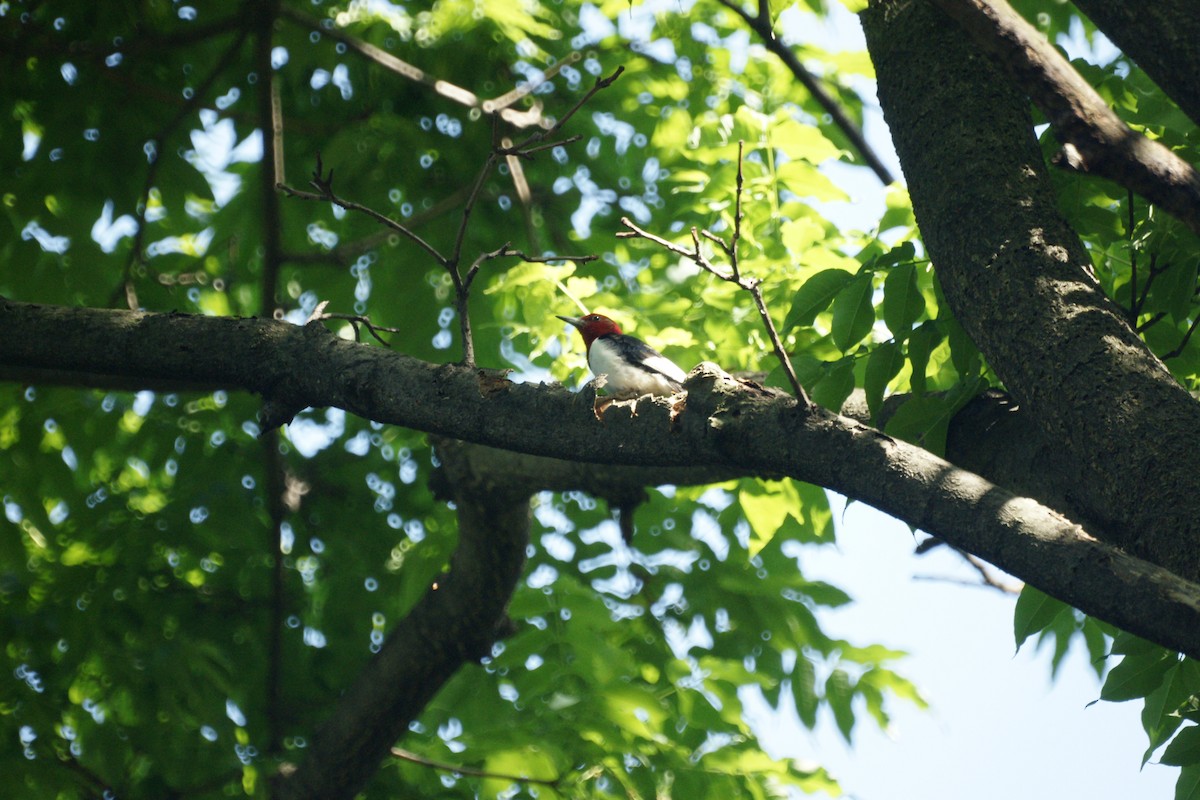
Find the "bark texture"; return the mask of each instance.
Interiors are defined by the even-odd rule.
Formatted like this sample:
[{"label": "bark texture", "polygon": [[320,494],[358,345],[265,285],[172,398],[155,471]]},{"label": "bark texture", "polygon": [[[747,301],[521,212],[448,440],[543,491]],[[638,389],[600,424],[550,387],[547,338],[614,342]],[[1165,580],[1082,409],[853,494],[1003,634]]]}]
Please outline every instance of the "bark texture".
[{"label": "bark texture", "polygon": [[1003,0],[931,0],[936,6],[962,26],[981,48],[992,54],[1050,121],[1055,135],[1065,145],[1054,161],[1057,165],[1106,177],[1134,191],[1187,224],[1195,232],[1200,233],[1200,176],[1189,163],[1160,143],[1132,130],[1049,42]]},{"label": "bark texture", "polygon": [[[336,406],[369,419],[533,455],[617,465],[694,470],[708,467],[728,474],[786,476],[824,486],[874,506],[988,561],[1082,610],[1163,645],[1200,657],[1200,586],[1094,538],[1061,514],[851,419],[820,410],[806,411],[790,396],[738,381],[713,367],[702,365],[689,376],[687,405],[679,414],[664,402],[615,405],[597,420],[590,399],[556,387],[511,384],[502,376],[456,365],[434,365],[378,348],[340,340],[317,325],[299,327],[276,321],[49,307],[0,300],[0,326],[14,334],[0,338],[0,378],[77,373],[81,380],[196,380],[259,393],[281,407]],[[419,635],[434,629],[414,622]]]},{"label": "bark texture", "polygon": [[1024,97],[990,59],[979,52],[954,24],[927,2],[889,2],[874,2],[863,16],[869,49],[877,70],[880,99],[907,177],[917,218],[949,305],[1049,447],[1057,448],[1073,469],[1073,501],[1097,523],[1094,534],[1193,581],[1200,576],[1200,518],[1193,502],[1200,493],[1200,453],[1193,445],[1200,433],[1200,407],[1128,327],[1121,310],[1105,297],[1088,272],[1089,254],[1058,214]]},{"label": "bark texture", "polygon": [[1135,61],[1159,87],[1179,105],[1180,109],[1196,123],[1200,124],[1200,49],[1200,9],[1193,0],[1076,0],[1075,5],[1085,14],[1127,55]]}]

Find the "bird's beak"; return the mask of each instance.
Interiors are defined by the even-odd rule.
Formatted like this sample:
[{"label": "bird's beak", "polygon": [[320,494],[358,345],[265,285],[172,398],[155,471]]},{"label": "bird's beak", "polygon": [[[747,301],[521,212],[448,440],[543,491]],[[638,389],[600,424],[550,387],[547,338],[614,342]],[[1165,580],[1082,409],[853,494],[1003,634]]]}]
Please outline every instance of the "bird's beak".
[{"label": "bird's beak", "polygon": [[583,320],[581,318],[567,317],[568,316],[555,315],[560,319],[577,328],[581,328],[583,324]]}]

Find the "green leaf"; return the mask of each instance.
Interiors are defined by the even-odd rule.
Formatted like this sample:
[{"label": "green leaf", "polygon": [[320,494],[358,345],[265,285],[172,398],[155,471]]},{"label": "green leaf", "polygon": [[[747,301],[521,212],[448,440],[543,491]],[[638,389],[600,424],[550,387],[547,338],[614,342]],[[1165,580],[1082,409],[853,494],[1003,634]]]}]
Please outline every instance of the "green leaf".
[{"label": "green leaf", "polygon": [[854,278],[853,274],[845,270],[837,269],[828,269],[817,273],[807,280],[796,293],[793,299],[791,308],[785,320],[784,327],[785,333],[797,327],[811,326],[818,314],[825,310],[846,285]]},{"label": "green leaf", "polygon": [[1168,312],[1176,322],[1186,320],[1192,308],[1197,278],[1197,270],[1200,265],[1200,259],[1188,257],[1180,259],[1170,265],[1168,269],[1158,275],[1151,286],[1147,306],[1148,310],[1159,310]]},{"label": "green leaf", "polygon": [[816,690],[816,671],[813,662],[803,654],[798,654],[792,676],[792,690],[797,714],[802,723],[811,730],[816,724],[818,704],[818,698]]},{"label": "green leaf", "polygon": [[800,519],[800,499],[791,480],[773,481],[753,480],[743,482],[738,495],[739,504],[751,529],[749,556],[754,557],[769,543],[783,526],[789,516]]},{"label": "green leaf", "polygon": [[808,390],[812,400],[822,406],[836,412],[840,410],[846,399],[854,389],[854,360],[850,358],[843,358],[829,367],[827,373]]},{"label": "green leaf", "polygon": [[1119,655],[1137,655],[1165,652],[1162,646],[1125,631],[1120,631],[1113,641],[1112,652]]},{"label": "green leaf", "polygon": [[874,349],[867,361],[864,384],[865,393],[872,419],[877,419],[888,384],[900,371],[904,364],[904,356],[899,346],[892,342],[885,342]]},{"label": "green leaf", "polygon": [[916,265],[911,263],[902,263],[890,270],[884,282],[883,313],[884,322],[898,341],[903,341],[908,335],[914,323],[925,311],[925,299],[918,286]]},{"label": "green leaf", "polygon": [[933,395],[909,397],[886,422],[885,433],[924,447],[935,453],[944,452],[946,433],[949,421],[956,409],[955,404],[945,397]]},{"label": "green leaf", "polygon": [[838,157],[841,152],[816,126],[803,124],[794,118],[789,117],[772,125],[769,142],[787,156],[789,162],[801,160],[814,164],[819,164],[829,159]]},{"label": "green leaf", "polygon": [[1149,741],[1142,760],[1143,765],[1149,761],[1156,750],[1173,735],[1183,721],[1181,709],[1192,704],[1194,695],[1200,692],[1200,662],[1186,657],[1176,665],[1169,668],[1160,686],[1147,696],[1141,715],[1141,721]]},{"label": "green leaf", "polygon": [[1200,726],[1194,725],[1181,729],[1168,745],[1159,760],[1161,763],[1174,766],[1184,766],[1200,764]]},{"label": "green leaf", "polygon": [[1171,667],[1178,663],[1177,657],[1170,653],[1164,652],[1126,656],[1109,674],[1101,690],[1101,699],[1116,702],[1145,697],[1149,695],[1161,686]]},{"label": "green leaf", "polygon": [[838,607],[846,605],[852,602],[851,596],[843,590],[830,584],[820,581],[806,581],[797,588],[800,592],[810,598],[818,605],[832,607]]},{"label": "green leaf", "polygon": [[807,216],[802,218],[785,222],[780,227],[780,236],[791,257],[797,260],[801,260],[805,252],[825,239],[827,235],[825,228],[817,221]]},{"label": "green leaf", "polygon": [[981,357],[977,348],[960,324],[949,313],[942,313],[937,320],[938,326],[942,329],[949,341],[952,363],[962,379],[970,378],[978,375],[981,368]]},{"label": "green leaf", "polygon": [[1200,800],[1200,766],[1186,766],[1182,770],[1176,785],[1175,800]]},{"label": "green leaf", "polygon": [[1048,627],[1059,615],[1069,610],[1070,606],[1042,592],[1029,584],[1025,584],[1016,603],[1014,615],[1014,631],[1016,646],[1018,650],[1029,636]]},{"label": "green leaf", "polygon": [[875,321],[872,274],[864,271],[840,291],[834,300],[831,332],[834,344],[845,353],[870,333]]},{"label": "green leaf", "polygon": [[852,742],[852,735],[855,719],[852,704],[854,692],[849,676],[844,670],[835,669],[827,680],[825,688],[826,699],[833,714],[838,728],[847,743]]},{"label": "green leaf", "polygon": [[941,336],[934,321],[926,321],[911,332],[908,338],[907,347],[908,358],[912,366],[912,371],[909,380],[913,394],[922,395],[926,390],[926,375],[929,361],[933,348],[941,341]]}]

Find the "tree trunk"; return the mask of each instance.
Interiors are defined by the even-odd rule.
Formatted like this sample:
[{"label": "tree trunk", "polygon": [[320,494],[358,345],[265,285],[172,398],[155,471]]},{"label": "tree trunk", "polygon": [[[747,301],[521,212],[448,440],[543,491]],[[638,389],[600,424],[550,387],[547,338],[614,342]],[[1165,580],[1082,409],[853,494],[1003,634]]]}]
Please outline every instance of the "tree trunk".
[{"label": "tree trunk", "polygon": [[1121,310],[1104,295],[1090,273],[1090,259],[1080,240],[1059,216],[1026,101],[997,66],[979,52],[955,25],[926,2],[874,2],[862,17],[878,78],[880,99],[908,181],[917,220],[951,309],[1030,420],[1034,432],[1073,466],[1071,502],[1099,525],[1094,534],[1193,581],[1200,578],[1200,517],[1193,506],[1200,493],[1200,407],[1129,327]]}]

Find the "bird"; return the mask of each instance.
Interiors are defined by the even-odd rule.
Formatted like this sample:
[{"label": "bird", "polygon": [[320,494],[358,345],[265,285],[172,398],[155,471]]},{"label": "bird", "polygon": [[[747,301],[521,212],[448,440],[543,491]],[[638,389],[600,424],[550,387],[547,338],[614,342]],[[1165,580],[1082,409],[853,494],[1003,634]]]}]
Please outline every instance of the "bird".
[{"label": "bird", "polygon": [[585,343],[589,368],[595,376],[605,378],[603,385],[617,398],[634,398],[645,395],[668,396],[681,392],[686,376],[682,369],[641,340],[623,333],[617,323],[607,316],[591,313],[579,318],[558,315],[557,317],[578,329]]}]

